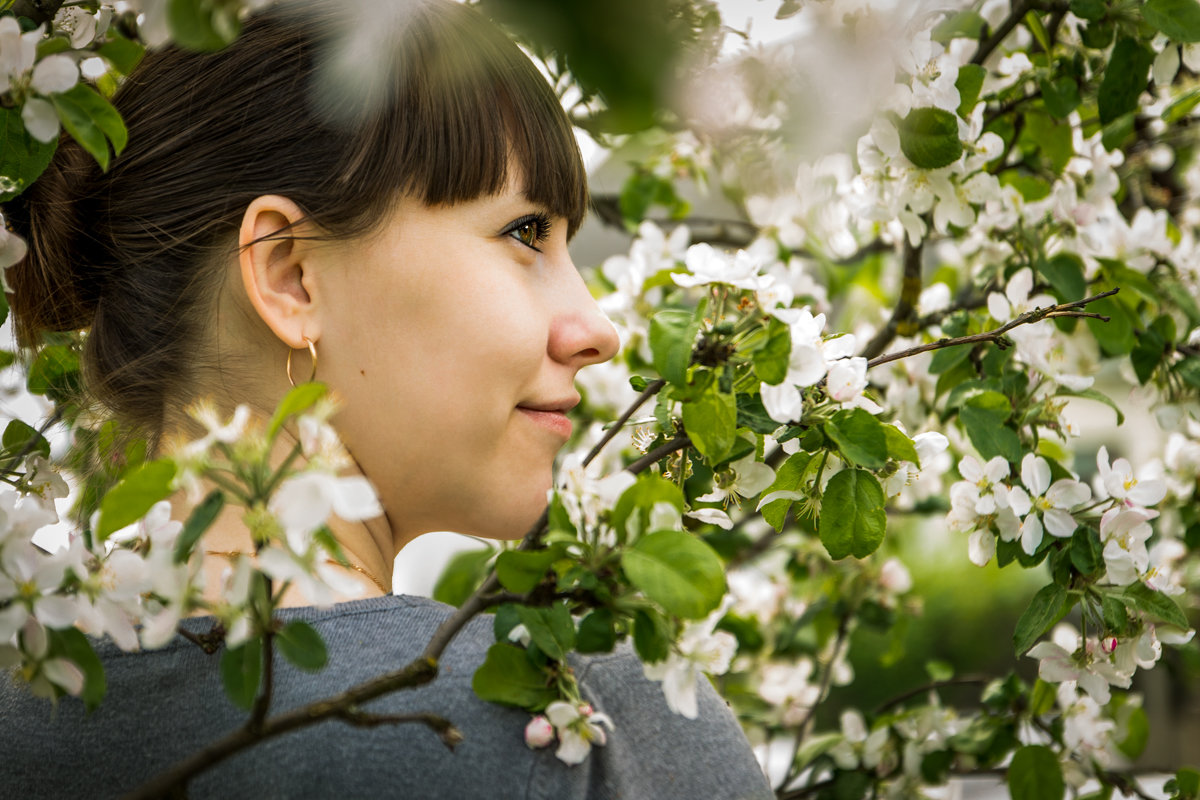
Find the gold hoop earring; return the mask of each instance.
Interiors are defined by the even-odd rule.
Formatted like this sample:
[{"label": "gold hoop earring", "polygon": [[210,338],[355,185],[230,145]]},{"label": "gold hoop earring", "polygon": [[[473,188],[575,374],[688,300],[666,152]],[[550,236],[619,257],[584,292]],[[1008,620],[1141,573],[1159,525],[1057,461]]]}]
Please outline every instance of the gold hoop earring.
[{"label": "gold hoop earring", "polygon": [[[317,355],[315,343],[305,336],[304,340],[310,355],[312,363],[311,373],[308,382],[314,381],[317,367]],[[292,362],[293,354],[297,348],[290,348],[288,354],[286,362],[286,371],[289,382],[294,388],[297,385],[292,374]]]}]

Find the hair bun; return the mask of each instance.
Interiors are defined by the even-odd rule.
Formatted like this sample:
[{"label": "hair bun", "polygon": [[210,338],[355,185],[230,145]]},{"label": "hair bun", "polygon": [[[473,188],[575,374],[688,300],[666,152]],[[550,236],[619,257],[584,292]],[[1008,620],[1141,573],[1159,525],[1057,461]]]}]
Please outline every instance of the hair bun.
[{"label": "hair bun", "polygon": [[14,231],[25,239],[28,245],[26,257],[6,271],[18,341],[25,345],[37,344],[41,331],[68,331],[90,327],[99,300],[102,275],[94,268],[96,243],[89,234],[80,207],[87,195],[86,187],[98,167],[88,154],[65,134],[49,167],[24,193],[6,205],[6,216]]}]

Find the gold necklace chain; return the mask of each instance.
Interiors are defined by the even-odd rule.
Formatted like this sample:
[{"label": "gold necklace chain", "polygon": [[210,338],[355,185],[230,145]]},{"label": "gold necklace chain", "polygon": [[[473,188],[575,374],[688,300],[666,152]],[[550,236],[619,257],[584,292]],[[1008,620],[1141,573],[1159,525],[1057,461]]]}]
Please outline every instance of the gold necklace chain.
[{"label": "gold necklace chain", "polygon": [[[344,563],[331,559],[326,559],[326,563],[355,570],[369,579],[385,595],[390,595],[391,591],[385,587],[382,583],[363,567],[353,563]],[[240,551],[221,551],[205,550],[206,555],[227,557],[240,556],[253,557],[253,555]]]}]

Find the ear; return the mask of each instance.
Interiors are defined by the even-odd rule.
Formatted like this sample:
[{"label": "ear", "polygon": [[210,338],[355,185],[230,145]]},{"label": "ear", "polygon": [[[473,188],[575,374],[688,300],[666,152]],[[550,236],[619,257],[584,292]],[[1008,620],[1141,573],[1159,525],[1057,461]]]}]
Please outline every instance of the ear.
[{"label": "ear", "polygon": [[264,195],[253,200],[245,211],[239,232],[239,264],[243,285],[249,300],[260,317],[282,342],[292,348],[304,348],[307,340],[315,343],[320,336],[319,301],[315,271],[305,258],[310,254],[307,240],[292,237],[304,234],[306,215],[292,200],[276,195]]}]

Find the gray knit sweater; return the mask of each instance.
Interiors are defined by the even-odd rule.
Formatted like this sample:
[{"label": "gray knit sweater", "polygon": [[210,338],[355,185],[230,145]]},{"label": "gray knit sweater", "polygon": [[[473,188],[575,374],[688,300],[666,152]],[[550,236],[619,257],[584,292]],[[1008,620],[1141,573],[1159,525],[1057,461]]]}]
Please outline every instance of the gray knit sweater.
[{"label": "gray knit sweater", "polygon": [[[730,710],[704,680],[699,693],[699,719],[688,720],[668,710],[659,684],[643,678],[640,662],[628,651],[576,660],[574,667],[585,698],[616,723],[605,747],[595,747],[585,763],[571,768],[556,759],[553,748],[531,751],[522,740],[528,713],[483,702],[471,692],[471,675],[494,640],[489,616],[469,623],[444,654],[439,678],[430,685],[379,699],[366,707],[377,712],[433,711],[454,721],[466,738],[453,754],[430,731],[417,724],[358,729],[338,722],[326,722],[288,733],[233,757],[193,781],[188,795],[193,798],[466,798],[563,800],[567,798],[622,798],[628,800],[770,798],[771,793]],[[74,697],[52,704],[33,697],[13,681],[0,679],[0,798],[92,798],[117,796],[243,723],[246,716],[225,698],[218,671],[219,655],[208,655],[181,637],[159,650],[126,655],[106,640],[96,646],[107,670],[108,694],[99,709],[88,716]],[[331,662],[319,673],[306,673],[277,660],[274,711],[286,710],[339,691],[403,664],[418,654],[451,608],[424,598],[391,596],[338,604],[328,609],[298,608],[280,611],[282,619],[305,619],[317,628],[327,643]],[[208,631],[212,619],[199,617],[185,623],[195,631]]]}]

